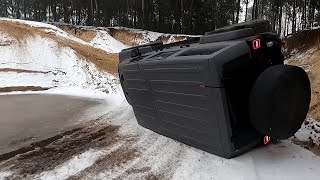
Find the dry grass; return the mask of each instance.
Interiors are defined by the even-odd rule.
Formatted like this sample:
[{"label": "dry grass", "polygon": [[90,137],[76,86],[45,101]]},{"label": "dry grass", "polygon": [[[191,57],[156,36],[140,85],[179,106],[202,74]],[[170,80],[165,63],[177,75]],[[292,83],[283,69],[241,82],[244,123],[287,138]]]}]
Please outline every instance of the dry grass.
[{"label": "dry grass", "polygon": [[95,64],[98,69],[113,74],[117,74],[118,56],[117,54],[111,54],[104,51],[100,49],[95,48],[89,45],[85,45],[59,36],[57,36],[53,33],[49,33],[45,32],[45,28],[40,28],[32,27],[28,25],[19,23],[8,22],[4,21],[0,21],[0,31],[10,35],[18,40],[21,44],[26,38],[36,36],[42,36],[40,37],[51,39],[58,43],[62,47],[69,47],[75,51],[79,56]]},{"label": "dry grass", "polygon": [[37,86],[16,86],[14,87],[8,87],[0,88],[0,93],[16,92],[17,91],[42,91],[50,89],[50,88],[41,87]]}]

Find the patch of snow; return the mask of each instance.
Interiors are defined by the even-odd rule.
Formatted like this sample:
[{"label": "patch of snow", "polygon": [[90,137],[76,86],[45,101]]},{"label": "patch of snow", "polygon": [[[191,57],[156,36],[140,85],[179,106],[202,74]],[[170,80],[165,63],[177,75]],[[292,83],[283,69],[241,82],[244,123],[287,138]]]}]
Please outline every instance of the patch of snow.
[{"label": "patch of snow", "polygon": [[69,161],[64,163],[53,170],[48,172],[44,172],[40,175],[39,179],[44,180],[58,180],[56,179],[62,180],[67,179],[72,176],[90,167],[98,160],[105,156],[106,152],[104,151],[100,151],[92,149],[88,151],[74,157],[70,160]]},{"label": "patch of snow", "polygon": [[14,174],[11,172],[0,172],[0,180],[4,180],[10,176]]},{"label": "patch of snow", "polygon": [[320,122],[318,122],[312,118],[307,118],[306,120],[299,131],[295,134],[295,137],[300,141],[305,141],[309,142],[310,140],[313,144],[314,143],[319,146],[320,144]]},{"label": "patch of snow", "polygon": [[[169,40],[166,42],[167,44],[177,42],[177,38],[176,40],[175,36],[170,36]],[[185,37],[183,37],[182,41],[188,39]],[[177,37],[179,37],[178,35]]]},{"label": "patch of snow", "polygon": [[128,46],[127,46],[120,42],[115,39],[111,36],[109,34],[107,31],[97,31],[97,34],[95,38],[90,42],[94,47],[99,48],[105,51],[112,53],[118,53],[122,50],[130,47]]},{"label": "patch of snow", "polygon": [[241,180],[239,179],[248,180],[267,180],[272,179],[276,180],[281,179],[294,179],[298,180],[302,178],[312,179],[314,178],[318,178],[319,174],[318,172],[320,163],[320,158],[315,156],[310,152],[286,140],[276,145],[272,144],[266,147],[256,149],[236,158],[228,160],[211,155],[207,153],[197,153],[191,149],[182,161],[181,164],[175,172],[172,179],[220,179]]}]

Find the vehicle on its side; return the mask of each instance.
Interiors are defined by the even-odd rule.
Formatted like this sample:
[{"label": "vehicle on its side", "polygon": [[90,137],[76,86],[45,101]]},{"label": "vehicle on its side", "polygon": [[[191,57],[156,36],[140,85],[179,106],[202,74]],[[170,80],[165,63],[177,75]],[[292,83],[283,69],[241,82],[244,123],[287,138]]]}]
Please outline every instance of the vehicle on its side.
[{"label": "vehicle on its side", "polygon": [[119,75],[122,87],[127,100],[132,106],[137,120],[140,125],[161,134],[197,148],[225,158],[232,158],[255,147],[263,142],[267,144],[271,139],[287,139],[298,131],[306,116],[309,108],[311,93],[309,78],[303,69],[294,66],[284,65],[284,57],[281,51],[282,42],[278,35],[270,32],[270,25],[268,21],[258,20],[252,22],[233,25],[210,32],[198,38],[190,38],[184,41],[165,45],[160,42],[153,43],[123,50],[119,55]]}]

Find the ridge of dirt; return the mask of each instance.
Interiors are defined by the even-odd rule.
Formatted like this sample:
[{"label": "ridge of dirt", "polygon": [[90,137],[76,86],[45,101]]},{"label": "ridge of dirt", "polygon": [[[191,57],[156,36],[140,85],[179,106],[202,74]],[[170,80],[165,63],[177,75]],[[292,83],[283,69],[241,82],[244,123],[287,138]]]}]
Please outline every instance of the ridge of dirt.
[{"label": "ridge of dirt", "polygon": [[30,28],[25,28],[25,25],[19,23],[3,21],[0,21],[0,32],[3,32],[10,35],[15,38],[15,39],[21,43],[24,40],[29,37],[35,37],[36,35],[36,33],[30,25]]},{"label": "ridge of dirt", "polygon": [[14,86],[12,87],[3,87],[1,88],[0,86],[0,93],[16,92],[17,91],[43,91],[51,89],[48,87],[32,86]]},{"label": "ridge of dirt", "polygon": [[34,73],[45,74],[49,72],[39,71],[30,70],[20,69],[6,68],[0,68],[0,72],[9,72],[24,73]]},{"label": "ridge of dirt", "polygon": [[97,33],[97,32],[93,30],[89,30],[70,25],[58,25],[59,28],[68,33],[74,36],[87,42],[90,42],[96,37]]},{"label": "ridge of dirt", "polygon": [[58,36],[53,33],[45,32],[46,28],[33,27],[29,25],[16,22],[0,21],[0,31],[8,34],[17,39],[19,43],[23,43],[26,38],[30,37],[41,36],[41,37],[50,39],[58,43],[62,47],[68,47],[74,50],[78,55],[86,60],[91,62],[95,64],[98,69],[113,74],[117,74],[118,60],[118,54],[111,54],[107,52],[100,49],[95,48],[89,45],[81,44],[75,41]]},{"label": "ridge of dirt", "polygon": [[143,34],[139,33],[135,33],[128,31],[130,30],[119,29],[109,28],[110,32],[110,35],[115,39],[128,46],[136,46],[140,45],[135,42],[134,43],[134,39],[144,39],[144,38]]}]

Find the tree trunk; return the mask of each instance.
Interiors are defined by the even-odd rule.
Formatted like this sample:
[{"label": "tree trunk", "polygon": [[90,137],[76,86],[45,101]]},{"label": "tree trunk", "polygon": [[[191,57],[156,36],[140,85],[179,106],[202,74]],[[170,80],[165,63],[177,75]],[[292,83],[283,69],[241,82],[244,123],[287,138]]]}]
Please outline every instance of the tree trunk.
[{"label": "tree trunk", "polygon": [[261,17],[264,18],[264,12],[265,0],[262,0],[261,9]]},{"label": "tree trunk", "polygon": [[236,23],[239,23],[240,7],[242,6],[240,6],[241,0],[238,0],[237,3],[236,8],[237,6],[237,12],[236,19]]},{"label": "tree trunk", "polygon": [[98,26],[100,23],[99,20],[99,10],[97,0],[95,0],[95,22],[98,23],[99,23]]},{"label": "tree trunk", "polygon": [[184,0],[180,0],[181,4],[181,23],[182,21],[181,26],[181,33],[185,33],[185,20],[184,13],[185,15],[184,10]]},{"label": "tree trunk", "polygon": [[296,0],[293,0],[293,11],[292,26],[292,33],[296,33]]},{"label": "tree trunk", "polygon": [[94,25],[94,11],[93,4],[93,0],[90,0],[91,6],[91,25]]},{"label": "tree trunk", "polygon": [[189,24],[190,28],[189,26],[190,30],[189,28],[189,33],[192,34],[193,28],[193,17],[194,9],[193,11],[194,5],[194,0],[191,0],[190,13],[190,17],[189,21],[190,25]]},{"label": "tree trunk", "polygon": [[245,17],[245,23],[247,21],[248,13],[248,8],[249,0],[246,0],[246,4]]},{"label": "tree trunk", "polygon": [[283,6],[283,0],[278,0],[280,1],[279,6],[280,6],[280,10],[278,20],[279,22],[278,23],[279,25],[278,34],[281,35],[282,29],[282,20]]},{"label": "tree trunk", "polygon": [[26,19],[26,5],[25,0],[23,0],[23,9],[24,19]]},{"label": "tree trunk", "polygon": [[142,27],[145,28],[145,19],[146,21],[145,14],[145,0],[142,0]]}]

